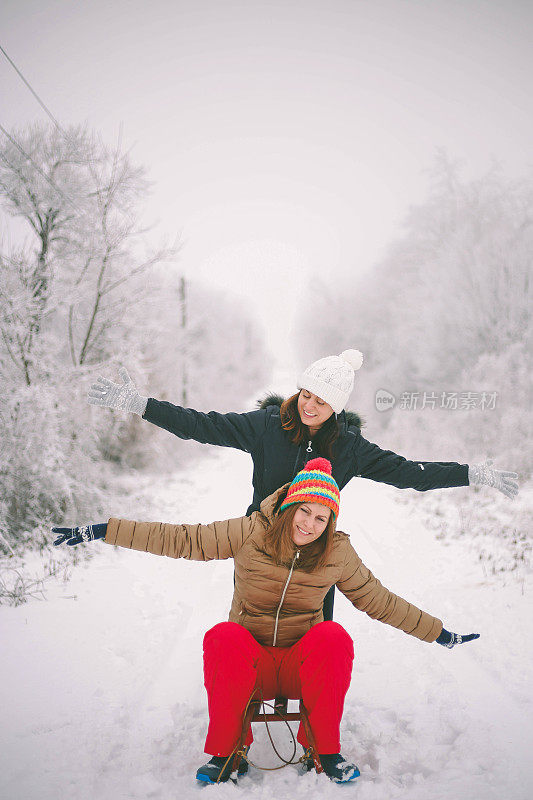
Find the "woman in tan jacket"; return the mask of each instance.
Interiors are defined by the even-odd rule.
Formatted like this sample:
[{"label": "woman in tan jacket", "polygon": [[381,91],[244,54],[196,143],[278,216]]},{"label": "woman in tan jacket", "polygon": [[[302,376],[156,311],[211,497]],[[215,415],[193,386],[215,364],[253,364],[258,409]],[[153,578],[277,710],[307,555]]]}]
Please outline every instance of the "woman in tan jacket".
[{"label": "woman in tan jacket", "polygon": [[[161,555],[196,560],[235,559],[235,588],[228,622],[220,623],[206,633],[204,640],[204,679],[208,696],[209,724],[204,751],[214,757],[197,772],[197,780],[212,783],[229,780],[231,756],[238,742],[244,710],[252,694],[259,688],[265,700],[280,695],[303,699],[324,772],[337,783],[355,780],[360,771],[341,756],[339,732],[344,700],[351,678],[354,644],[345,630],[337,623],[323,620],[323,599],[330,588],[336,585],[356,608],[419,639],[449,647],[478,637],[478,633],[461,636],[445,630],[441,621],[387,590],[362,563],[347,535],[335,530],[339,504],[339,488],[331,474],[331,462],[321,458],[309,461],[292,482],[265,499],[258,510],[250,516],[204,525],[183,525],[136,522],[115,518],[104,524],[73,528],[52,528],[58,536],[54,544],[74,544],[104,537],[107,543]],[[296,738],[306,748],[310,745],[301,725]],[[238,774],[245,774],[248,764],[243,760]],[[246,744],[251,744],[252,736],[248,730]]]}]

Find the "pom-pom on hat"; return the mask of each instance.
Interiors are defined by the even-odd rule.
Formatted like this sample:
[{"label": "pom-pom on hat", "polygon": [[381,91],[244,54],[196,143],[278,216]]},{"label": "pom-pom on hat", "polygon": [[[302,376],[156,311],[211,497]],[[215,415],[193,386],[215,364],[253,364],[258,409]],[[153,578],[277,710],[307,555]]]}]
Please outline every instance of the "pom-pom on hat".
[{"label": "pom-pom on hat", "polygon": [[299,378],[297,385],[299,389],[304,389],[316,395],[330,405],[335,413],[340,413],[344,408],[353,389],[355,373],[363,364],[363,354],[357,350],[349,349],[336,356],[329,356],[316,361],[306,368]]},{"label": "pom-pom on hat", "polygon": [[332,476],[332,469],[331,464],[326,458],[316,458],[307,462],[305,466],[295,477],[290,485],[285,499],[280,508],[280,513],[292,504],[309,502],[322,504],[331,509],[335,517],[338,517],[340,494],[340,490],[335,480]]}]

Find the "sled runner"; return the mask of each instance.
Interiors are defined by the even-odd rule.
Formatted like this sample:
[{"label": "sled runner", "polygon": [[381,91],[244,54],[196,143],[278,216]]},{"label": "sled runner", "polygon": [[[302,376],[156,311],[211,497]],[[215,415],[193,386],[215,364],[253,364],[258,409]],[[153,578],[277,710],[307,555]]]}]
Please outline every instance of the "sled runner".
[{"label": "sled runner", "polygon": [[[258,698],[254,697],[259,690],[254,690],[243,715],[243,722],[240,737],[233,756],[232,773],[237,771],[242,758],[244,758],[254,766],[248,757],[247,753],[248,749],[244,744],[251,723],[258,722],[265,722],[268,735],[275,753],[283,763],[280,767],[268,768],[258,767],[262,769],[279,769],[290,764],[303,763],[309,767],[311,760],[318,774],[324,771],[320,759],[306,709],[301,698],[299,702],[299,710],[295,712],[288,712],[288,699],[282,696],[276,697],[273,705],[264,701],[262,697]],[[287,723],[293,740],[294,749],[290,760],[285,759],[277,750],[270,734],[269,725],[273,722],[281,722]],[[309,747],[301,758],[296,761],[293,760],[296,753],[296,743],[295,738],[288,724],[291,721],[297,721],[302,723],[309,743]],[[272,708],[272,713],[266,713],[265,706]]]}]

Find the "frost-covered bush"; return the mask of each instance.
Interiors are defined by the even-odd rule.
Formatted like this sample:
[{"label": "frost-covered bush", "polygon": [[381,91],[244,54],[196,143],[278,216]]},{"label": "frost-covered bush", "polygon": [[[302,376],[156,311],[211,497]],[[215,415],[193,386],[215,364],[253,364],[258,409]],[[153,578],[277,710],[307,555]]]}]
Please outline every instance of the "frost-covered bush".
[{"label": "frost-covered bush", "polygon": [[0,400],[2,404],[0,446],[0,493],[2,497],[2,522],[7,542],[11,544],[30,543],[31,532],[37,525],[57,522],[78,512],[88,511],[96,505],[99,494],[97,472],[94,462],[94,444],[86,425],[77,420],[71,406],[65,406],[56,386],[36,385],[19,387],[7,396],[3,391]]},{"label": "frost-covered bush", "polygon": [[[473,368],[464,370],[461,377],[461,384],[466,387],[488,388],[496,392],[496,407],[492,410],[474,413],[475,426],[473,426],[471,412],[457,417],[457,438],[470,439],[471,457],[477,459],[489,455],[518,472],[523,480],[530,478],[532,473],[531,453],[533,449],[533,409],[531,403],[531,377],[533,373],[533,351],[529,342],[525,339],[512,344],[500,353],[486,353],[479,358]],[[472,427],[476,430],[472,437]]]}]

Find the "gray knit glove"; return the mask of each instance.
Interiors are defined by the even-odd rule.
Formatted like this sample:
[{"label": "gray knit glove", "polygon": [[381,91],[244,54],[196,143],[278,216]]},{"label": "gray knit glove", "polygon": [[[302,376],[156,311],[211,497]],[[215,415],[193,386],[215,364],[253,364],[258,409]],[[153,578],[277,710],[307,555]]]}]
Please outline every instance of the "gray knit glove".
[{"label": "gray knit glove", "polygon": [[122,385],[113,382],[106,378],[99,376],[96,383],[92,384],[87,396],[88,403],[93,405],[107,407],[113,409],[126,411],[135,413],[141,416],[145,413],[148,398],[140,395],[137,390],[126,369],[122,366],[119,370],[119,374],[122,381]]},{"label": "gray knit glove", "polygon": [[473,465],[469,466],[468,471],[469,483],[472,485],[488,485],[496,488],[512,500],[518,493],[519,487],[517,482],[518,474],[514,472],[504,471],[499,470],[492,467],[493,462],[492,459],[488,459],[484,464]]}]

